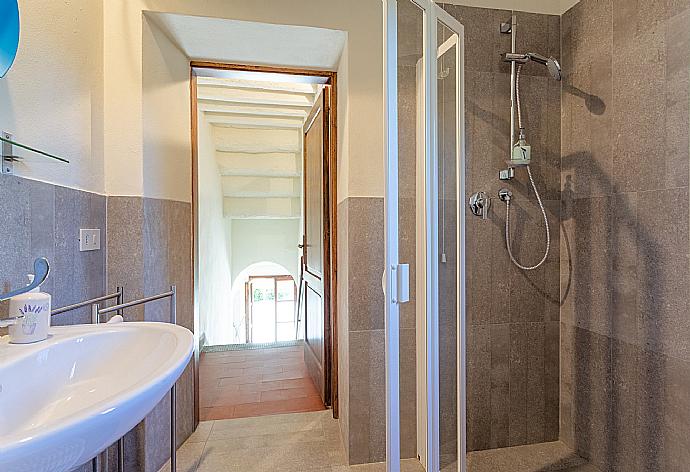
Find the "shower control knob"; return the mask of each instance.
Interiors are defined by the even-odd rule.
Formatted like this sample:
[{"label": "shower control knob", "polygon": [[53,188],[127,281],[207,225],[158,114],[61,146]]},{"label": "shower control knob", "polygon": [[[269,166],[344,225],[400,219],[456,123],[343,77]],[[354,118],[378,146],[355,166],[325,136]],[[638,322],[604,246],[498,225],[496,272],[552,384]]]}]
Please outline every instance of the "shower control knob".
[{"label": "shower control knob", "polygon": [[472,195],[469,200],[469,205],[470,209],[475,216],[478,216],[485,220],[488,219],[488,214],[491,203],[491,198],[484,192],[477,192]]}]

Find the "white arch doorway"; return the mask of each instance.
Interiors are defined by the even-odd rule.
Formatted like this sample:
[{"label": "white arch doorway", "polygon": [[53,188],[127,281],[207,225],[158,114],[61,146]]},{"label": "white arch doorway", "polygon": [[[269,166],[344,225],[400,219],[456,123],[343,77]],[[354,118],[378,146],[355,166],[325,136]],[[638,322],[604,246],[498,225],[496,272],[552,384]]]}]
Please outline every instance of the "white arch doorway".
[{"label": "white arch doorway", "polygon": [[241,271],[233,282],[231,292],[232,320],[232,340],[229,344],[252,343],[266,343],[290,341],[302,338],[301,333],[297,333],[295,316],[296,288],[294,277],[284,266],[270,261],[266,261],[252,264]]}]

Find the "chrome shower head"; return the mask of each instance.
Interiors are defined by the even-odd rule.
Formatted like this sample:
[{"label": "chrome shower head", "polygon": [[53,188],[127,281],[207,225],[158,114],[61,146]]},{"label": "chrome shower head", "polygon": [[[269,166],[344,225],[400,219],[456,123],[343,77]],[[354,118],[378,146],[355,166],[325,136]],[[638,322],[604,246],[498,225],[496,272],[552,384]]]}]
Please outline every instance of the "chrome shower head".
[{"label": "chrome shower head", "polygon": [[546,66],[551,76],[556,80],[560,81],[562,77],[561,71],[561,67],[557,59],[551,57],[547,58],[544,56],[534,53],[527,53],[525,56],[529,59],[536,62]]},{"label": "chrome shower head", "polygon": [[546,57],[536,53],[519,54],[511,53],[507,53],[503,55],[503,60],[506,62],[514,62],[523,64],[529,61],[533,61],[546,66],[551,76],[556,80],[560,81],[562,77],[561,67],[557,59],[550,57]]},{"label": "chrome shower head", "polygon": [[547,61],[546,65],[552,77],[557,81],[561,81],[562,77],[562,70],[560,64],[556,58],[550,57]]}]

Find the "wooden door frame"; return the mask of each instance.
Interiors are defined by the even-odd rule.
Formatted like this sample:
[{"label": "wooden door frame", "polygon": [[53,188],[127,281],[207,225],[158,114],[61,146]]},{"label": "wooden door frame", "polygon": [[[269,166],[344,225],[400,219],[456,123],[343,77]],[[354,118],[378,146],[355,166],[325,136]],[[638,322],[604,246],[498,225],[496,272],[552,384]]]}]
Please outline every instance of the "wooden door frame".
[{"label": "wooden door frame", "polygon": [[[333,71],[212,62],[198,61],[190,61],[190,68],[192,170],[193,266],[193,278],[198,277],[198,207],[198,111],[196,68],[237,71],[272,73],[326,78],[325,84],[329,94],[330,110],[329,122],[330,128],[329,148],[324,158],[324,167],[327,171],[327,178],[324,183],[324,205],[327,209],[323,224],[325,265],[324,290],[328,298],[325,309],[328,314],[324,324],[326,329],[330,330],[330,343],[325,346],[329,360],[331,402],[334,418],[339,418],[338,379],[338,341],[337,278],[337,143],[338,116],[337,99],[337,73]],[[199,422],[199,385],[198,378],[199,350],[198,345],[195,350],[194,363],[194,411],[195,423]],[[198,318],[198,298],[195,293],[194,300],[195,322]],[[195,292],[198,281],[194,280]]]}]

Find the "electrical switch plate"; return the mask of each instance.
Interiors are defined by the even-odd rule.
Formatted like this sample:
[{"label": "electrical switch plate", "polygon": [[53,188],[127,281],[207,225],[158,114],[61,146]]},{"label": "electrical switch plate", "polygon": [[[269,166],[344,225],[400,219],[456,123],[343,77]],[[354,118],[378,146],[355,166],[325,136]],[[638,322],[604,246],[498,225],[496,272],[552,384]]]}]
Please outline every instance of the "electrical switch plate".
[{"label": "electrical switch plate", "polygon": [[100,243],[100,229],[80,229],[79,240],[79,251],[89,251],[98,250],[101,248]]}]

